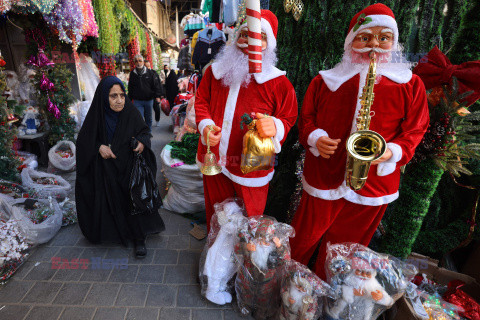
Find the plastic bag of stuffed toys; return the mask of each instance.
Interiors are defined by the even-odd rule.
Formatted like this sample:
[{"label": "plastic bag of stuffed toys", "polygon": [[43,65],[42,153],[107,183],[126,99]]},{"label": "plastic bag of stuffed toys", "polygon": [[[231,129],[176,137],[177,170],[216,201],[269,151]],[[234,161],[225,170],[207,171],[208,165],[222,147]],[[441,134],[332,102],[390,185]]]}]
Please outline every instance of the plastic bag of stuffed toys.
[{"label": "plastic bag of stuffed toys", "polygon": [[323,312],[323,309],[327,296],[334,298],[334,294],[329,285],[318,277],[305,266],[295,261],[291,260],[286,265],[286,274],[282,281],[281,289],[280,293],[281,297],[281,305],[278,313],[276,319],[281,320],[312,320],[319,319]]},{"label": "plastic bag of stuffed toys", "polygon": [[242,200],[237,198],[230,198],[222,202],[214,205],[215,212],[211,219],[211,225],[209,234],[203,251],[201,256],[199,272],[202,290],[202,294],[210,301],[219,305],[223,305],[232,301],[232,296],[233,286],[228,284],[235,274],[237,269],[234,257],[234,250],[238,240],[237,234],[239,227],[246,223],[245,211]]},{"label": "plastic bag of stuffed toys", "polygon": [[239,231],[239,242],[235,247],[235,254],[239,267],[235,283],[236,296],[240,312],[245,315],[250,314],[256,319],[267,319],[274,316],[280,306],[280,290],[281,280],[284,275],[284,266],[286,262],[290,260],[290,254],[289,237],[294,237],[294,231],[292,227],[286,224],[277,222],[275,218],[263,215],[248,218],[247,222],[243,224]]},{"label": "plastic bag of stuffed toys", "polygon": [[326,270],[328,281],[339,298],[329,299],[326,312],[330,319],[355,320],[366,320],[375,319],[383,312],[392,306],[396,300],[403,295],[410,281],[416,273],[415,267],[390,256],[377,253],[360,244],[350,243],[328,245],[327,251]]}]

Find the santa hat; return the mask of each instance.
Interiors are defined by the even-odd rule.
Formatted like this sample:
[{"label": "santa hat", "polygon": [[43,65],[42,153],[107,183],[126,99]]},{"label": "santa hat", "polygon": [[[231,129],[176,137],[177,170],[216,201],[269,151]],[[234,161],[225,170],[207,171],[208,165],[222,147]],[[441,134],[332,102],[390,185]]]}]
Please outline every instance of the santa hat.
[{"label": "santa hat", "polygon": [[355,257],[353,258],[352,259],[352,268],[353,270],[357,270],[372,271],[376,269],[366,260],[361,258]]},{"label": "santa hat", "polygon": [[275,221],[272,219],[268,217],[263,216],[258,220],[258,224],[255,233],[255,238],[260,238],[258,237],[269,239],[274,235],[275,231]]},{"label": "santa hat", "polygon": [[[262,30],[267,36],[267,47],[270,49],[275,49],[277,45],[276,39],[278,30],[278,20],[274,13],[269,10],[261,9],[261,26]],[[247,27],[246,20],[241,26],[238,30],[241,30]],[[237,34],[235,40],[235,42],[238,38],[239,31]]]},{"label": "santa hat", "polygon": [[356,36],[363,30],[369,28],[380,26],[386,27],[392,29],[394,36],[394,42],[391,50],[396,50],[398,42],[398,27],[392,10],[388,6],[378,3],[369,6],[357,13],[352,19],[350,23],[347,36],[344,45],[344,50],[347,51]]}]

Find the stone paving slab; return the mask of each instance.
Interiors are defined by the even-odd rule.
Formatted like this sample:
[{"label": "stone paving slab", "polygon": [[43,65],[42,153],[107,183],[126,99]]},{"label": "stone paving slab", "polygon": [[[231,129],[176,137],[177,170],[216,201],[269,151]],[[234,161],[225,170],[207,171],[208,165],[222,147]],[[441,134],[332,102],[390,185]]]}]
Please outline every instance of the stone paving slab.
[{"label": "stone paving slab", "polygon": [[[108,243],[97,245],[89,243],[83,236],[78,224],[62,228],[52,240],[33,249],[29,258],[6,285],[0,286],[0,320],[28,320],[32,319],[51,320],[161,320],[224,320],[247,319],[234,312],[231,305],[219,306],[212,304],[201,296],[198,281],[198,261],[206,240],[198,241],[187,233],[192,228],[191,220],[165,210],[159,210],[167,229],[159,235],[150,236],[147,240],[148,255],[146,259],[135,260],[132,247],[127,248],[115,243]],[[152,147],[158,156],[165,144],[173,139],[169,127],[171,118],[162,117],[161,127],[153,127]],[[69,266],[76,269],[60,269],[52,268],[53,257],[69,260],[74,258],[89,259],[89,263]],[[163,196],[165,183],[162,175],[160,162],[157,157],[159,167],[157,178]],[[74,187],[75,173],[69,173],[65,177]],[[114,265],[117,259],[129,262],[124,266]],[[74,189],[69,196],[73,199]]]}]

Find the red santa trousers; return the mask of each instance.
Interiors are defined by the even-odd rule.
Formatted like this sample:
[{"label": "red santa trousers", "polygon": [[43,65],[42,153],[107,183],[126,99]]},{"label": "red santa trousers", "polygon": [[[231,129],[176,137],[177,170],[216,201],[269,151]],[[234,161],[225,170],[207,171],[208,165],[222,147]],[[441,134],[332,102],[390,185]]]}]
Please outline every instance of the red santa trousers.
[{"label": "red santa trousers", "polygon": [[326,279],[324,266],[327,252],[326,247],[327,243],[355,242],[367,246],[369,243],[380,222],[387,207],[387,204],[379,206],[369,206],[356,204],[343,199],[333,200],[326,200],[314,197],[303,191],[302,197],[297,211],[292,222],[296,235],[294,238],[290,239],[292,258],[305,265],[307,265],[315,250],[320,240],[322,239],[316,263],[314,269],[315,273],[324,280]]},{"label": "red santa trousers", "polygon": [[207,229],[210,230],[210,220],[214,212],[214,204],[219,203],[230,197],[237,197],[243,200],[248,216],[262,215],[264,213],[268,192],[268,184],[261,187],[248,187],[235,183],[222,173],[212,176],[203,175],[204,194],[206,210]]}]

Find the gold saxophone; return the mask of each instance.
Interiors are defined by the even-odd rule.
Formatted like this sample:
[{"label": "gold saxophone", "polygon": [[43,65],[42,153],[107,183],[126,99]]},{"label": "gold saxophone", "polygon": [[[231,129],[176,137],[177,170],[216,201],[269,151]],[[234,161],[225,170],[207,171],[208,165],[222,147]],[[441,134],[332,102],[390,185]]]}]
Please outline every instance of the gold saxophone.
[{"label": "gold saxophone", "polygon": [[348,186],[353,190],[360,190],[365,185],[370,167],[371,163],[381,157],[386,152],[386,142],[384,138],[376,132],[369,130],[370,123],[372,114],[370,110],[374,99],[374,88],[376,76],[376,57],[375,52],[371,52],[370,57],[370,62],[365,84],[360,100],[362,106],[357,117],[357,131],[351,134],[348,139],[346,145],[348,154],[346,170],[346,181]]}]

